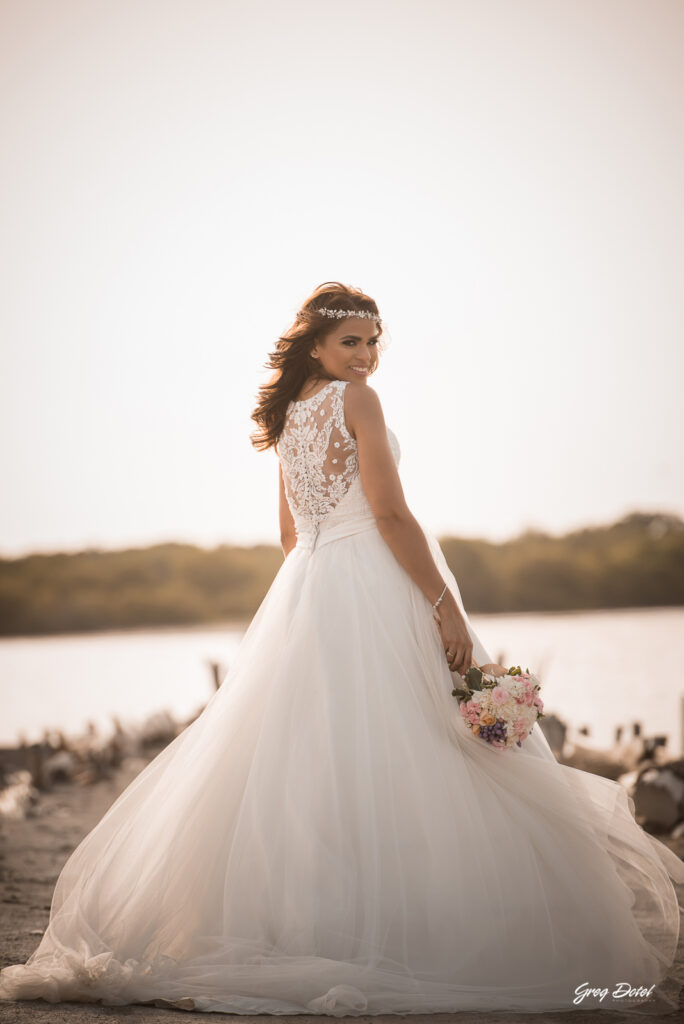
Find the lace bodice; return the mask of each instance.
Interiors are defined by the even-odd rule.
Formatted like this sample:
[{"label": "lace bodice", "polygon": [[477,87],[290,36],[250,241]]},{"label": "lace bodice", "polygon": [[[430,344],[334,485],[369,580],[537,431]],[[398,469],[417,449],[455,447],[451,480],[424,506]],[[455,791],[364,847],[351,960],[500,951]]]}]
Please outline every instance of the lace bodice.
[{"label": "lace bodice", "polygon": [[[354,519],[359,516],[373,515],[362,486],[358,467],[357,444],[347,429],[344,417],[344,392],[348,381],[332,380],[310,398],[290,403],[286,412],[284,427],[278,442],[278,455],[281,464],[287,499],[298,535],[302,530],[311,531],[317,536],[320,526]],[[388,439],[396,464],[400,459],[400,447],[395,434],[388,428]]]}]

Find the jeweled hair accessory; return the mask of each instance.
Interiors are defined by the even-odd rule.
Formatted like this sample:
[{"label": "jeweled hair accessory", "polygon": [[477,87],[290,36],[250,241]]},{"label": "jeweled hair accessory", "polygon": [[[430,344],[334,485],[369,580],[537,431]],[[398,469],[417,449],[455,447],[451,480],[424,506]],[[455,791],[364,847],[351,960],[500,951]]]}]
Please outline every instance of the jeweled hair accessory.
[{"label": "jeweled hair accessory", "polygon": [[358,317],[372,319],[379,323],[380,316],[370,311],[366,311],[333,309],[324,307],[318,307],[315,311],[329,317],[339,318],[348,317]]}]

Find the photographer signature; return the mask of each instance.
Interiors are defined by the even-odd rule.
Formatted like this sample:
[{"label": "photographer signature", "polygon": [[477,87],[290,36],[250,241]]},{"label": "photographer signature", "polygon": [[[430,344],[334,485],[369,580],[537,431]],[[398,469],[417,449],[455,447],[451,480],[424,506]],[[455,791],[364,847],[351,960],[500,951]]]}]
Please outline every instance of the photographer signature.
[{"label": "photographer signature", "polygon": [[[632,988],[628,982],[619,982],[611,993],[612,997],[619,999],[627,997],[648,998],[655,988],[655,984],[649,988],[641,987]],[[608,988],[591,988],[586,982],[577,986],[575,993],[574,1004],[580,1004],[584,998],[593,996],[598,998],[602,1001],[608,994]]]}]

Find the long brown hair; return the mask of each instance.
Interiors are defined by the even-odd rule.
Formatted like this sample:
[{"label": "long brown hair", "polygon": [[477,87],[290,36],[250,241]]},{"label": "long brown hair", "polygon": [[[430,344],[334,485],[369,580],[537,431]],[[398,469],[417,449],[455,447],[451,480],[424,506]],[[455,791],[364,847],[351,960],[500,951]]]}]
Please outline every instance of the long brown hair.
[{"label": "long brown hair", "polygon": [[[318,286],[302,305],[292,325],[276,342],[274,351],[270,353],[265,366],[276,371],[268,383],[259,388],[257,405],[250,417],[262,428],[249,436],[255,448],[262,450],[275,446],[282,431],[289,402],[295,399],[305,382],[312,376],[321,376],[319,362],[310,353],[316,343],[323,340],[340,323],[317,312],[318,307],[323,307],[379,314],[375,301],[360,290],[330,280]],[[382,322],[377,321],[377,334],[382,335]]]}]

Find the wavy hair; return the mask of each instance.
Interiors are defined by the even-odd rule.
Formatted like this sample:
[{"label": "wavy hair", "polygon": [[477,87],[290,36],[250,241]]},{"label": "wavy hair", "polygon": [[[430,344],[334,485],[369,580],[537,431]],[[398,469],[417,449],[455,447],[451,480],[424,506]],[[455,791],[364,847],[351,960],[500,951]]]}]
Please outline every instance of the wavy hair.
[{"label": "wavy hair", "polygon": [[[259,388],[256,407],[251,416],[260,428],[249,436],[253,446],[261,451],[276,445],[282,431],[289,402],[297,397],[305,382],[312,376],[321,377],[320,364],[311,354],[312,348],[340,324],[340,320],[333,320],[317,312],[318,307],[323,307],[380,314],[375,301],[362,291],[331,280],[319,285],[301,306],[291,327],[278,338],[265,366],[275,371],[270,380]],[[382,335],[382,322],[377,321],[377,334]],[[383,347],[379,341],[377,347],[382,351]]]}]

